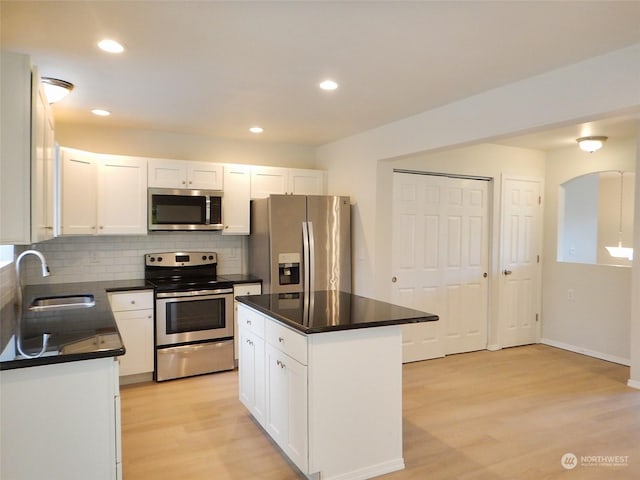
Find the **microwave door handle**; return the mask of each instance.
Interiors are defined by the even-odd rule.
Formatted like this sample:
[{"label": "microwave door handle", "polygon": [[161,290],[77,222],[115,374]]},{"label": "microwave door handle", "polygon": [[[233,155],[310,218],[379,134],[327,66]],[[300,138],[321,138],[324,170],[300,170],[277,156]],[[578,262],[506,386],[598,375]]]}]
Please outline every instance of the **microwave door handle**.
[{"label": "microwave door handle", "polygon": [[211,215],[210,217],[211,204],[210,197],[206,195],[205,210],[205,224],[208,225],[211,223]]}]

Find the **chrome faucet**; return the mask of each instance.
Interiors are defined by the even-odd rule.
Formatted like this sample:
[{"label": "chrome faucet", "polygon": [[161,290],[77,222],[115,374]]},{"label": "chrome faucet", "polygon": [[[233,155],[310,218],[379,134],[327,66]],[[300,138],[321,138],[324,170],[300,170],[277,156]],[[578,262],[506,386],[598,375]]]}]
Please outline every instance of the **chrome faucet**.
[{"label": "chrome faucet", "polygon": [[21,326],[23,302],[21,275],[21,271],[20,266],[23,258],[28,255],[34,255],[38,257],[41,263],[41,269],[42,277],[46,277],[50,275],[50,271],[43,254],[36,250],[26,250],[17,257],[15,264],[18,288],[18,316],[16,340],[16,346],[19,353],[26,358],[38,358],[46,351],[50,334],[46,333],[43,334],[42,347],[40,351],[34,355],[26,354],[22,349]]}]

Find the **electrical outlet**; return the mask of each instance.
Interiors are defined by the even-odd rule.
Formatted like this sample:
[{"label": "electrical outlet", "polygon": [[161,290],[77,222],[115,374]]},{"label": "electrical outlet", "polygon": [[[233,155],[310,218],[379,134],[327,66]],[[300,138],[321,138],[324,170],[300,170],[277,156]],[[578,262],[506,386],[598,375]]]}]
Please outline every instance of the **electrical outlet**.
[{"label": "electrical outlet", "polygon": [[575,290],[571,288],[567,290],[567,300],[571,301],[575,301]]}]

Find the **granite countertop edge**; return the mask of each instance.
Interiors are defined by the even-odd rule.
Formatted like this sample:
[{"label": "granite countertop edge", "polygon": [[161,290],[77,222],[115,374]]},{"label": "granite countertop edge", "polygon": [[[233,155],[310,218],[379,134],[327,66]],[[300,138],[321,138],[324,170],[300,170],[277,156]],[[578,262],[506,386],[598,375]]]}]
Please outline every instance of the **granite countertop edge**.
[{"label": "granite countertop edge", "polygon": [[[48,284],[26,286],[24,290],[23,307],[39,296],[92,293],[96,301],[96,308],[77,310],[61,311],[56,315],[55,322],[58,326],[64,326],[66,319],[70,322],[76,322],[80,319],[87,322],[87,327],[90,331],[92,322],[97,325],[96,330],[100,330],[106,327],[118,335],[119,344],[110,348],[98,349],[88,352],[46,355],[36,358],[16,358],[0,361],[0,371],[39,366],[119,356],[125,354],[126,350],[108,301],[108,292],[153,290],[153,286],[147,284],[144,279],[130,279],[109,281]],[[29,312],[23,317],[28,321],[37,322],[40,314]],[[52,335],[56,335],[56,331],[51,331]]]},{"label": "granite countertop edge", "polygon": [[[398,319],[380,320],[368,322],[356,323],[337,325],[326,325],[314,327],[305,326],[272,310],[252,301],[252,298],[257,298],[263,295],[252,295],[250,296],[235,297],[237,301],[246,305],[264,314],[297,331],[306,335],[339,331],[352,330],[409,324],[435,321],[440,320],[438,316],[430,313],[411,310],[421,315],[409,316]],[[376,300],[354,295],[352,296],[372,302],[380,302]]]}]

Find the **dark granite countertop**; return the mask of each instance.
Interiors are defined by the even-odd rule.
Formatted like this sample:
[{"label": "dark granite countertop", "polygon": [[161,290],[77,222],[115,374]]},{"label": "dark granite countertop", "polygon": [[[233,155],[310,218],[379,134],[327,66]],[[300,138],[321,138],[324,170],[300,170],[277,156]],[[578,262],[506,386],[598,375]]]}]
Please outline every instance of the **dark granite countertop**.
[{"label": "dark granite countertop", "polygon": [[[16,350],[16,356],[0,362],[0,370],[3,370],[106,357],[120,356],[126,352],[108,301],[108,291],[142,290],[153,289],[142,279],[131,280],[33,285],[25,287],[23,293],[22,338],[23,351],[28,354],[37,353],[42,346],[42,333],[50,333],[49,347],[42,357],[32,359],[19,356]],[[94,307],[65,310],[32,312],[25,309],[34,299],[40,297],[69,295],[90,294],[96,299]]]},{"label": "dark granite countertop", "polygon": [[354,329],[422,322],[436,321],[440,318],[436,315],[344,292],[332,291],[315,291],[308,294],[302,293],[271,294],[255,295],[236,297],[238,301],[263,313],[303,333],[308,334]]}]

